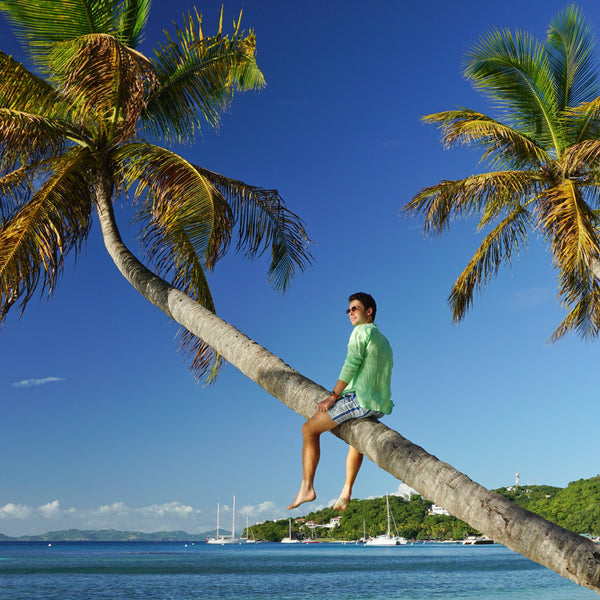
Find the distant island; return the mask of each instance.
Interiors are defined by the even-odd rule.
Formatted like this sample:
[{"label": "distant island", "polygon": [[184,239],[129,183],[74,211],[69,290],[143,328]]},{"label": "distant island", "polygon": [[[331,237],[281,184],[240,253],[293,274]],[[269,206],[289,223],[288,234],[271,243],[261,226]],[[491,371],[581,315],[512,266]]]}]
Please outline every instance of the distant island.
[{"label": "distant island", "polygon": [[[577,533],[600,536],[600,475],[572,482],[565,488],[542,485],[504,487],[494,490],[519,505],[559,525]],[[323,541],[354,540],[361,538],[366,534],[374,536],[387,530],[385,497],[366,500],[352,500],[344,514],[327,508],[294,519],[294,535],[301,539],[309,537]],[[390,509],[399,535],[411,540],[460,540],[479,533],[462,521],[452,516],[419,495],[414,495],[407,499],[390,495]],[[0,534],[0,542],[39,541],[157,542],[202,541],[215,534],[215,530],[192,534],[182,531],[165,531],[150,533],[113,530],[88,530],[70,529],[31,536],[12,537]],[[277,521],[266,521],[249,527],[249,537],[258,540],[279,541],[289,533],[288,517]],[[226,531],[220,530],[220,535],[229,535]]]},{"label": "distant island", "polygon": [[[204,541],[207,537],[216,535],[216,530],[196,534],[192,534],[182,531],[163,531],[150,533],[129,531],[120,531],[112,529],[98,530],[90,530],[68,529],[70,530],[53,531],[38,535],[12,537],[0,534],[0,541],[15,542],[21,541],[26,542],[56,542],[60,541],[85,542],[91,541],[104,542],[153,542]],[[228,535],[227,531],[220,529],[219,535]]]}]

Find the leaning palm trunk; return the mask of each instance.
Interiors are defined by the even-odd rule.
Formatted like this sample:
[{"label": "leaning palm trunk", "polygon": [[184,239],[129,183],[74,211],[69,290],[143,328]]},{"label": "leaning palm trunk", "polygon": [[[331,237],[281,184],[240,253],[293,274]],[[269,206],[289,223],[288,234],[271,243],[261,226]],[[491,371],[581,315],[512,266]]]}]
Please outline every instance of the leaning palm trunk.
[{"label": "leaning palm trunk", "polygon": [[[439,460],[378,421],[363,420],[343,424],[333,433],[363,453],[380,467],[415,489],[423,496],[439,505],[496,541],[553,570],[579,584],[600,592],[600,547],[589,540],[554,524],[520,507],[498,494],[489,491],[449,465]],[[151,272],[134,257],[121,240],[107,195],[99,185],[97,198],[99,216],[106,247],[115,264],[124,276],[142,295],[170,317],[211,346],[229,362],[268,392],[306,419],[313,415],[318,401],[328,395],[328,391],[300,374],[278,358],[208,310]]]}]

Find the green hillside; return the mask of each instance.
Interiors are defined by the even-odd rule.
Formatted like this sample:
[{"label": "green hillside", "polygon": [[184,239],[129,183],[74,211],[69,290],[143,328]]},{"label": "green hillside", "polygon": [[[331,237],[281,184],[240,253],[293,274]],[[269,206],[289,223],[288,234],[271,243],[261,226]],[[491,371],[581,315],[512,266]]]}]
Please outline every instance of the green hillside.
[{"label": "green hillside", "polygon": [[[460,520],[450,516],[428,514],[431,503],[414,494],[409,500],[394,496],[389,496],[390,510],[399,533],[403,538],[420,540],[429,539],[461,539],[477,532]],[[343,513],[328,508],[307,514],[303,519],[307,521],[313,521],[320,525],[326,525],[335,517],[341,517],[339,525],[330,529],[321,527],[314,528],[314,537],[323,540],[354,540],[363,537],[363,531],[368,536],[374,536],[387,531],[386,498],[376,498],[369,500],[352,500],[347,510]],[[250,526],[250,537],[271,541],[279,541],[288,534],[288,518],[277,521],[271,521]],[[295,518],[293,522],[294,535],[300,538],[311,537],[310,529]]]},{"label": "green hillside", "polygon": [[[519,505],[577,533],[584,534],[600,535],[600,475],[589,479],[572,482],[565,489],[544,485],[513,488],[502,488],[494,490]],[[368,537],[386,532],[387,526],[385,497],[367,500],[352,500],[347,511],[340,513],[329,508],[307,514],[303,519],[322,525],[330,523],[332,518],[341,517],[339,525],[333,528],[317,527],[312,530],[298,519],[293,520],[294,535],[300,539],[313,536],[323,540],[354,540],[363,537],[363,530]],[[478,533],[464,522],[452,516],[428,514],[432,503],[415,494],[408,500],[394,496],[389,497],[391,511],[398,533],[405,538],[413,540],[461,540],[468,535],[473,535]],[[250,529],[250,537],[277,542],[288,535],[288,519],[255,524]]]},{"label": "green hillside", "polygon": [[529,486],[512,489],[502,488],[497,491],[521,506],[549,520],[577,533],[584,534],[600,535],[600,474],[593,478],[571,482],[566,488],[559,488],[547,486]]}]

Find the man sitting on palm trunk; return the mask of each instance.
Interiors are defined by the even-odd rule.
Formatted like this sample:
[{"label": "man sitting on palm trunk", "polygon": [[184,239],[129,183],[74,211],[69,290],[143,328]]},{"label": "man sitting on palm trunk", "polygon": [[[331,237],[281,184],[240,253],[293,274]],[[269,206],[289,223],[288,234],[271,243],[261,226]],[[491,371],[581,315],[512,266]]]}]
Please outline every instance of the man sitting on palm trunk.
[{"label": "man sitting on palm trunk", "polygon": [[[288,506],[288,510],[296,508],[305,502],[315,501],[314,479],[320,456],[320,435],[351,419],[378,418],[391,413],[393,406],[390,386],[393,357],[389,342],[374,323],[377,307],[374,299],[368,294],[360,292],[349,296],[349,307],[346,311],[354,328],[349,340],[347,355],[337,382],[330,395],[319,403],[317,412],[302,426],[303,443],[302,456],[302,483],[294,502]],[[353,485],[363,460],[363,455],[350,445],[346,462],[346,480],[339,497],[334,506],[335,510],[346,510],[350,501]]]}]

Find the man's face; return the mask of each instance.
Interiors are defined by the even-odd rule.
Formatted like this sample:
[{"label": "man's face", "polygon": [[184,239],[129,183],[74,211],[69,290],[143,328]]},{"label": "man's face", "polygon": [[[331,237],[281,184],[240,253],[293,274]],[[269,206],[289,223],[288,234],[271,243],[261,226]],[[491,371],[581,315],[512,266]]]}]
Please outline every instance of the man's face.
[{"label": "man's face", "polygon": [[351,322],[353,326],[372,322],[372,314],[373,310],[372,308],[366,309],[362,303],[358,300],[352,300],[349,305],[348,313]]}]

